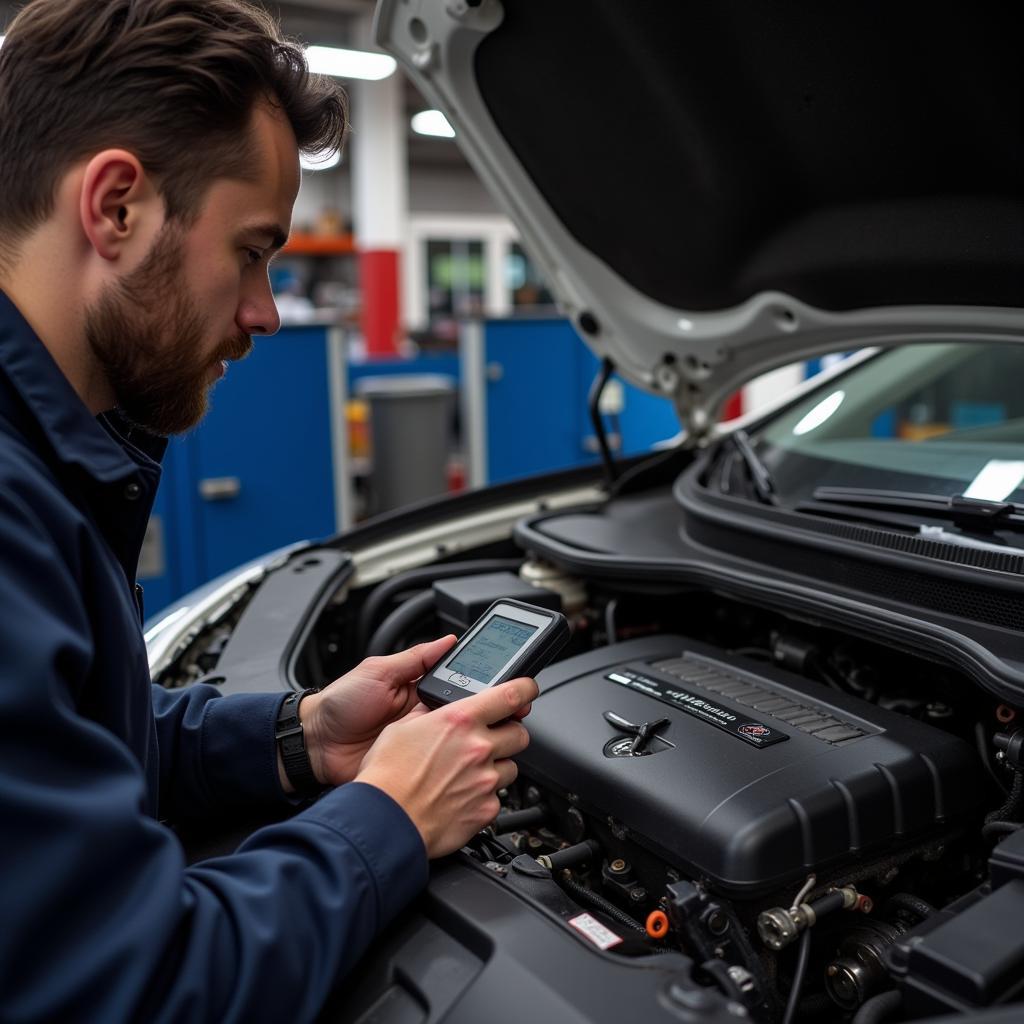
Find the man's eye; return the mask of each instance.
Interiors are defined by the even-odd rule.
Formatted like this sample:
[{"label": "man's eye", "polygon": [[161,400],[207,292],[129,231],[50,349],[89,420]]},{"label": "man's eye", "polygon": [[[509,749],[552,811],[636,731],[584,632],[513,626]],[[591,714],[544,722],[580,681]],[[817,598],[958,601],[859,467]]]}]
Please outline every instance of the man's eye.
[{"label": "man's eye", "polygon": [[250,264],[257,264],[263,261],[264,256],[262,251],[250,248],[246,250],[248,259]]}]

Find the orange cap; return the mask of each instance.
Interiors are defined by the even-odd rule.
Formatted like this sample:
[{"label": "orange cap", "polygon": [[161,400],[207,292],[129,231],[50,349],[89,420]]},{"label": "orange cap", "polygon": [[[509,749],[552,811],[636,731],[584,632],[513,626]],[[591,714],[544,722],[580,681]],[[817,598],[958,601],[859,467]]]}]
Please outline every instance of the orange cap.
[{"label": "orange cap", "polygon": [[669,921],[667,915],[661,910],[654,910],[648,916],[646,922],[646,931],[650,938],[657,939],[661,939],[666,935],[669,929]]}]

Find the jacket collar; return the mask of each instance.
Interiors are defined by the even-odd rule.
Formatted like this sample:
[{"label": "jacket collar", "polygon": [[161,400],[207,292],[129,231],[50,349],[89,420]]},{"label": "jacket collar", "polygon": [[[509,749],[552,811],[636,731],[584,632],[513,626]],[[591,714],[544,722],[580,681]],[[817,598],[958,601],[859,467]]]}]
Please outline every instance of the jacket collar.
[{"label": "jacket collar", "polygon": [[79,466],[100,483],[113,483],[138,473],[140,468],[149,468],[162,457],[167,442],[136,428],[129,430],[116,412],[95,418],[79,397],[42,342],[7,295],[0,291],[0,368],[7,376],[43,432],[60,462]]}]

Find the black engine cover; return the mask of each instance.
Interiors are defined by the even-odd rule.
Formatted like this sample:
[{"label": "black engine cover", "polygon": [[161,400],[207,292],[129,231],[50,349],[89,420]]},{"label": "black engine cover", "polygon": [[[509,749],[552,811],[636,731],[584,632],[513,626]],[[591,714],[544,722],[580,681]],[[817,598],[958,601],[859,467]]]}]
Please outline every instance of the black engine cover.
[{"label": "black engine cover", "polygon": [[[938,834],[978,813],[979,780],[976,756],[968,745],[947,733],[766,665],[726,655],[683,638],[662,636],[610,646],[558,663],[540,674],[541,695],[527,721],[532,743],[518,759],[524,774],[565,794],[574,794],[582,810],[623,823],[640,843],[734,896],[754,896],[855,858],[880,855]],[[606,710],[636,724],[666,718],[647,756],[623,756],[625,733],[604,720]]]}]

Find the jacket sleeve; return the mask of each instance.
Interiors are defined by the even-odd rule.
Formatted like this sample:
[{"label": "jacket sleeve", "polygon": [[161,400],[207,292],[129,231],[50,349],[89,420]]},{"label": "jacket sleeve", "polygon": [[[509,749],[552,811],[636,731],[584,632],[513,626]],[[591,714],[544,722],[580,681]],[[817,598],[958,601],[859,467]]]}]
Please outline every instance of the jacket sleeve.
[{"label": "jacket sleeve", "polygon": [[232,809],[240,809],[248,805],[277,804],[283,807],[292,804],[279,782],[274,734],[276,717],[285,695],[271,693],[223,695],[214,685],[199,683],[178,691],[169,691],[154,684],[152,690],[160,765],[160,817],[176,822],[206,817]]},{"label": "jacket sleeve", "polygon": [[402,810],[380,791],[360,783],[341,787],[289,820],[257,832],[235,854],[187,868],[175,836],[144,812],[145,788],[141,765],[121,740],[77,712],[76,696],[89,673],[93,652],[87,612],[73,575],[42,525],[15,496],[0,493],[0,823],[0,899],[6,919],[0,933],[0,983],[4,1020],[175,1021],[312,1020],[339,974],[352,966],[373,936],[426,882],[426,857],[418,833]]}]

